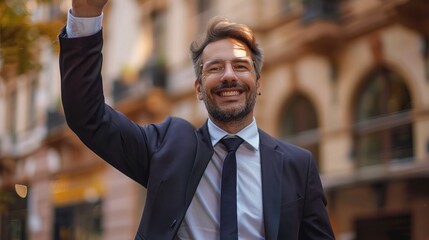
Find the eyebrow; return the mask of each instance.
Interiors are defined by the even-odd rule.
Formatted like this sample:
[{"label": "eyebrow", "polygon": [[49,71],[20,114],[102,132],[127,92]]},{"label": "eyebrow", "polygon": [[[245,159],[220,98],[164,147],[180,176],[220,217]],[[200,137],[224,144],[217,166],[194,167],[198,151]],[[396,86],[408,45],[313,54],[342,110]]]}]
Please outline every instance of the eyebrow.
[{"label": "eyebrow", "polygon": [[215,59],[207,61],[206,62],[201,64],[202,65],[208,64],[210,65],[214,64],[221,63],[228,61],[231,61],[233,63],[239,63],[241,62],[250,63],[253,61],[249,58],[247,57],[244,57],[240,58],[235,58],[230,60],[226,59]]}]

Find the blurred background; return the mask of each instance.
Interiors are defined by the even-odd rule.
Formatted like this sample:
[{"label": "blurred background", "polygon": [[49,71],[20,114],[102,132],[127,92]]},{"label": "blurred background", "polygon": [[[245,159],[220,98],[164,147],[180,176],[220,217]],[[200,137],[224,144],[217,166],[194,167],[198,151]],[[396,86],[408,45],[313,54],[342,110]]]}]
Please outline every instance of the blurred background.
[{"label": "blurred background", "polygon": [[[140,124],[159,122],[168,114],[185,118],[197,126],[203,124],[207,117],[204,106],[195,96],[193,71],[188,51],[190,42],[199,37],[211,17],[220,15],[250,26],[255,32],[265,53],[265,62],[262,74],[262,96],[257,99],[256,114],[258,126],[275,136],[311,150],[316,158],[328,201],[328,209],[337,240],[429,240],[429,0],[157,0],[111,0],[104,11],[104,88],[107,102]],[[61,106],[57,35],[65,23],[71,0],[0,0],[0,239],[10,240],[37,239],[81,240],[134,239],[145,200],[145,189],[109,166],[88,150],[66,126]]]}]

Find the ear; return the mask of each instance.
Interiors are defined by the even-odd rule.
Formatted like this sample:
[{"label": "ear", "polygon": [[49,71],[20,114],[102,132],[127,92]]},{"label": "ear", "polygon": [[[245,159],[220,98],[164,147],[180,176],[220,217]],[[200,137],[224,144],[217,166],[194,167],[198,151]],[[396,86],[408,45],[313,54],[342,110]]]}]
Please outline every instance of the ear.
[{"label": "ear", "polygon": [[202,96],[202,88],[201,83],[197,78],[194,83],[195,90],[196,94],[198,100],[202,100],[203,99]]}]

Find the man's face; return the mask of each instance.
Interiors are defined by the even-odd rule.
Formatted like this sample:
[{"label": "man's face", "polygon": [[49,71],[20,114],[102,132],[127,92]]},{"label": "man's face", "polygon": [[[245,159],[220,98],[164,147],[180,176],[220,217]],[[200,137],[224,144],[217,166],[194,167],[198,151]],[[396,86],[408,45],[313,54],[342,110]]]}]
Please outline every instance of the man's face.
[{"label": "man's face", "polygon": [[256,75],[250,51],[244,43],[234,39],[228,38],[213,42],[207,45],[202,54],[202,74],[201,81],[195,80],[195,86],[198,98],[204,101],[208,112],[213,121],[226,122],[246,120],[250,122],[253,118],[253,110],[256,100],[257,93],[260,87],[259,82],[256,78]]}]

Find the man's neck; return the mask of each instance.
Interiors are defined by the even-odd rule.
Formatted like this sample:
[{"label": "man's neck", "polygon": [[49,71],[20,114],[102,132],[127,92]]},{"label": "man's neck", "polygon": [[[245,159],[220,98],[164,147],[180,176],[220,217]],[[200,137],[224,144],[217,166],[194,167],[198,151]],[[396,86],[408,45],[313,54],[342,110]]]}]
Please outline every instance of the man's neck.
[{"label": "man's neck", "polygon": [[230,134],[235,134],[237,133],[248,126],[248,125],[252,123],[253,119],[253,116],[251,115],[248,117],[246,117],[240,120],[224,122],[225,121],[219,121],[210,117],[210,120],[217,126],[222,129],[226,132]]}]

